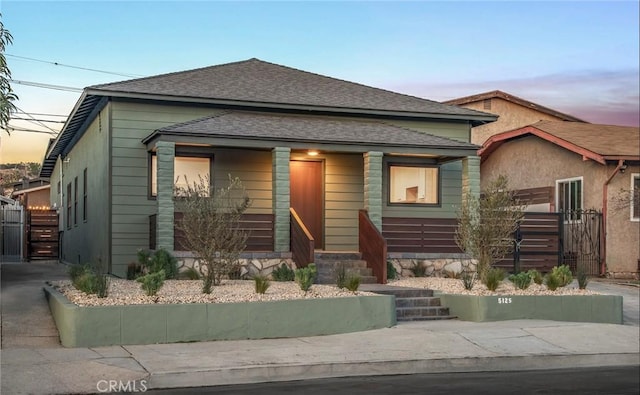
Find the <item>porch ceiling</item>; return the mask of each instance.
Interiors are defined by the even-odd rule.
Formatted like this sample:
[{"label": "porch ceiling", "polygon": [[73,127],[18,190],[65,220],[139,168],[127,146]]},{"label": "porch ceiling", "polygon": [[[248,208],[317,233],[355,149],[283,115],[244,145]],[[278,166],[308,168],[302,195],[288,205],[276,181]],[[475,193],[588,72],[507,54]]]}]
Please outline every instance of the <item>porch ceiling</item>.
[{"label": "porch ceiling", "polygon": [[158,129],[144,139],[143,143],[150,145],[159,140],[195,143],[206,143],[218,146],[253,147],[270,148],[281,146],[304,149],[311,148],[350,152],[364,152],[375,150],[384,152],[431,153],[435,155],[456,157],[474,155],[479,147],[472,144],[389,124],[381,121],[349,119],[331,117],[288,115],[238,111],[229,111],[224,113]]}]

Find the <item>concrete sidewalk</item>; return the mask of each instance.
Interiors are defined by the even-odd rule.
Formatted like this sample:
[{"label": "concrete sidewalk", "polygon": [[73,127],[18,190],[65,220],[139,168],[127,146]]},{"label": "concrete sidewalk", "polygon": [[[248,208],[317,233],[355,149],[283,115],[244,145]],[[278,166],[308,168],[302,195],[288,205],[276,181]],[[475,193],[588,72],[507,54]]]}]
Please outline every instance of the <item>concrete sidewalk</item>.
[{"label": "concrete sidewalk", "polygon": [[[525,370],[607,366],[640,365],[640,327],[636,324],[622,325],[526,320],[480,323],[449,320],[401,323],[395,327],[347,334],[288,339],[250,340],[66,349],[54,344],[29,346],[23,335],[20,342],[8,341],[3,330],[1,357],[1,393],[6,394],[96,393],[105,389],[109,380],[134,388],[175,388],[364,375]],[[6,300],[19,304],[19,299],[11,298],[10,293],[35,284],[7,286],[4,276],[14,268],[6,270],[2,266],[2,327],[15,317],[12,311],[5,318]],[[42,291],[36,289],[43,303]],[[52,319],[42,314],[42,320]]]}]

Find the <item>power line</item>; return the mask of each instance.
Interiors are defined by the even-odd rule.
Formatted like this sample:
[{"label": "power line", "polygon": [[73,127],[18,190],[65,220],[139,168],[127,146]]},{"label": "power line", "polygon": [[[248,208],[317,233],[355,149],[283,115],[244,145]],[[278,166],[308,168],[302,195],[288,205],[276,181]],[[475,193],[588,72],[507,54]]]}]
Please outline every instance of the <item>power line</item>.
[{"label": "power line", "polygon": [[144,76],[139,75],[123,73],[107,71],[103,70],[89,68],[78,66],[68,65],[52,61],[48,61],[44,60],[27,57],[9,54],[5,54],[5,56],[26,60],[43,63],[49,64],[57,66],[65,67],[82,70],[95,72],[113,75],[135,78],[140,77]]},{"label": "power line", "polygon": [[66,118],[67,116],[68,115],[59,114],[41,113],[39,113],[31,112],[30,115],[43,116],[59,117],[63,117]]},{"label": "power line", "polygon": [[64,123],[67,121],[53,120],[40,119],[32,118],[12,117],[11,117],[11,119],[16,120],[24,120],[31,121],[31,120],[35,121],[53,123]]},{"label": "power line", "polygon": [[16,84],[35,87],[56,90],[74,92],[82,92],[83,90],[79,88],[71,87],[56,85],[42,83],[26,81],[10,79],[10,82]]},{"label": "power line", "polygon": [[12,126],[9,126],[6,128],[10,131],[18,131],[25,132],[38,133],[47,134],[53,136],[57,136],[58,132],[48,131],[38,130]]},{"label": "power line", "polygon": [[32,116],[24,111],[20,108],[16,106],[15,107],[17,110],[31,119],[29,122],[31,122],[50,130],[51,131],[57,134],[58,132],[53,129],[45,124],[39,121],[38,121]]}]

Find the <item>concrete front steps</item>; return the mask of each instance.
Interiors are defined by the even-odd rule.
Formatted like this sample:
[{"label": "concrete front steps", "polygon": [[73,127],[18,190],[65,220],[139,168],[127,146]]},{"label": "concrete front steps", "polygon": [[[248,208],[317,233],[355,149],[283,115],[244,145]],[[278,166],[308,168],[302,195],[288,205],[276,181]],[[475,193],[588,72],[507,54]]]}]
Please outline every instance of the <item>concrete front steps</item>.
[{"label": "concrete front steps", "polygon": [[367,267],[367,262],[361,259],[361,254],[357,252],[315,252],[314,258],[317,269],[317,276],[316,283],[321,284],[336,284],[336,272],[340,265],[343,265],[347,274],[359,274],[361,284],[373,284],[377,283],[377,279],[372,273],[371,269]]},{"label": "concrete front steps", "polygon": [[434,297],[433,290],[415,288],[397,287],[375,284],[377,285],[364,285],[360,287],[360,291],[365,291],[388,295],[395,295],[397,321],[421,321],[432,320],[455,319],[457,317],[450,314],[449,308],[441,305],[441,301],[439,297]]}]

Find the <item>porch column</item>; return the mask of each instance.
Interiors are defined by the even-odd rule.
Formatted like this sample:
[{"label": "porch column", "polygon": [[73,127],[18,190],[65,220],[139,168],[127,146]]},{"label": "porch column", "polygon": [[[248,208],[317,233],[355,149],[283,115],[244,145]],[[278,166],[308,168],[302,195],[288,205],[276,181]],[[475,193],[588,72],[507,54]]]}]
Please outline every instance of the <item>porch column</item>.
[{"label": "porch column", "polygon": [[369,217],[373,224],[382,232],[382,192],[383,152],[371,151],[364,154],[364,207],[368,212]]},{"label": "porch column", "polygon": [[156,249],[162,248],[171,252],[174,248],[174,171],[175,143],[171,142],[156,142],[157,168],[157,220]]},{"label": "porch column", "polygon": [[467,196],[472,197],[476,199],[480,197],[480,158],[477,156],[468,156],[462,160],[462,195],[464,199]]},{"label": "porch column", "polygon": [[286,147],[277,147],[272,150],[272,202],[274,218],[274,251],[279,252],[285,252],[290,250],[290,170],[289,166],[291,149]]}]

